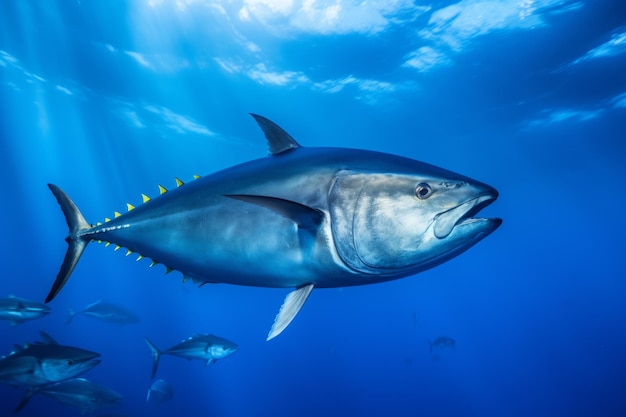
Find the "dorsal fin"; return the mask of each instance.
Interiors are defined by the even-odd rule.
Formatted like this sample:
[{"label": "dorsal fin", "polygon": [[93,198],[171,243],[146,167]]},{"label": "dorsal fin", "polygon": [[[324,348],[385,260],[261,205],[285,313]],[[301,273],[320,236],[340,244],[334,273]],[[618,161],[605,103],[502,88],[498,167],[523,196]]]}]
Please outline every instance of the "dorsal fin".
[{"label": "dorsal fin", "polygon": [[264,117],[256,114],[250,113],[254,118],[264,133],[268,144],[270,155],[276,155],[289,150],[301,147],[287,132],[275,123]]},{"label": "dorsal fin", "polygon": [[40,332],[39,332],[42,339],[42,340],[45,344],[56,345],[58,344],[54,338],[44,331],[40,330]]}]

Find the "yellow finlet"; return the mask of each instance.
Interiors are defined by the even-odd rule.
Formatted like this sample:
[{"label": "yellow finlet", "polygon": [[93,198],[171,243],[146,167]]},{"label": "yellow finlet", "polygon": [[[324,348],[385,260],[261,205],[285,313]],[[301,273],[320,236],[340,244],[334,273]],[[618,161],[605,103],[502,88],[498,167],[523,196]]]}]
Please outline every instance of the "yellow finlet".
[{"label": "yellow finlet", "polygon": [[102,243],[102,240],[97,240],[97,243],[100,244]]},{"label": "yellow finlet", "polygon": [[100,226],[103,224],[101,222],[97,222],[96,225],[96,226]]},{"label": "yellow finlet", "polygon": [[110,218],[106,218],[104,219],[105,223],[108,222],[110,222]]},{"label": "yellow finlet", "polygon": [[106,243],[105,241],[105,247],[108,247],[111,243],[107,241]]},{"label": "yellow finlet", "polygon": [[173,270],[173,269],[167,266],[166,265],[166,270],[165,274],[168,274],[172,272]]},{"label": "yellow finlet", "polygon": [[143,201],[143,203],[148,203],[146,202],[150,201],[150,199],[147,195],[143,194],[141,194]]},{"label": "yellow finlet", "polygon": [[122,247],[119,245],[115,245],[114,251],[116,251],[120,249]]},{"label": "yellow finlet", "polygon": [[132,250],[128,249],[126,255],[127,256],[128,256],[133,253]]},{"label": "yellow finlet", "polygon": [[139,254],[136,260],[137,261],[141,261],[139,260],[143,259],[144,256],[140,254]]},{"label": "yellow finlet", "polygon": [[127,202],[127,207],[128,211],[130,211],[134,209],[135,207],[132,205],[128,203]]},{"label": "yellow finlet", "polygon": [[201,177],[198,175],[193,175],[194,180],[195,179],[199,179]]},{"label": "yellow finlet", "polygon": [[121,215],[120,213],[116,211],[115,213],[114,211],[114,217],[116,218],[121,216]]},{"label": "yellow finlet", "polygon": [[148,266],[151,268],[159,263],[156,261],[152,260],[151,264]]},{"label": "yellow finlet", "polygon": [[189,278],[188,277],[183,275],[182,282],[184,285],[188,280]]},{"label": "yellow finlet", "polygon": [[166,188],[159,184],[158,186],[159,190],[159,191],[161,195],[167,192],[168,190]]},{"label": "yellow finlet", "polygon": [[179,187],[181,186],[184,185],[184,182],[178,178],[175,178],[175,180],[178,188]]}]

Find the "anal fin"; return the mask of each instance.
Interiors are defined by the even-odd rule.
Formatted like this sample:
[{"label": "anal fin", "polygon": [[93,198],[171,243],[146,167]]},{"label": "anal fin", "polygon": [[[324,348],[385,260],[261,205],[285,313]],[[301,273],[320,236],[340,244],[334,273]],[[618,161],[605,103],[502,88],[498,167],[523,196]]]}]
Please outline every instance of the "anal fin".
[{"label": "anal fin", "polygon": [[266,340],[268,341],[279,335],[292,321],[305,303],[314,287],[314,284],[307,284],[292,291],[286,296],[269,333]]}]

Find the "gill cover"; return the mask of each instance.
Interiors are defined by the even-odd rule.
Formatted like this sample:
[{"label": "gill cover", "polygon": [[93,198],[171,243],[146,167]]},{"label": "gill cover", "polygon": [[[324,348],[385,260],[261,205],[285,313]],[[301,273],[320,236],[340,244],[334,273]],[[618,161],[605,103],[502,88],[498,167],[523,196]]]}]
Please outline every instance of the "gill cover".
[{"label": "gill cover", "polygon": [[411,269],[420,262],[419,247],[432,220],[433,216],[426,202],[418,200],[415,196],[416,179],[407,175],[391,174],[356,173],[343,171],[338,173],[329,195],[332,222],[331,227],[334,241],[339,255],[346,264],[353,269],[363,273],[386,274],[393,274]]}]

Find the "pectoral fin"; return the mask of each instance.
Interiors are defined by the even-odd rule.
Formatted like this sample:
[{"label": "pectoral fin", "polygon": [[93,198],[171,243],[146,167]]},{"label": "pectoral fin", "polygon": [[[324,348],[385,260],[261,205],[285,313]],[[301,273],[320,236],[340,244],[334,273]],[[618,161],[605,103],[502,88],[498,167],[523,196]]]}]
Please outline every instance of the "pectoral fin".
[{"label": "pectoral fin", "polygon": [[58,342],[51,336],[47,333],[41,330],[39,331],[41,338],[44,343],[44,344],[57,345],[58,345]]},{"label": "pectoral fin", "polygon": [[308,284],[294,290],[287,295],[276,317],[273,325],[266,339],[268,341],[279,335],[290,323],[295,317],[302,307],[309,296],[314,287],[314,284]]},{"label": "pectoral fin", "polygon": [[224,195],[227,197],[264,207],[288,219],[297,224],[299,228],[305,229],[313,234],[315,234],[324,217],[323,211],[295,202],[275,197],[252,195],[233,195]]}]

